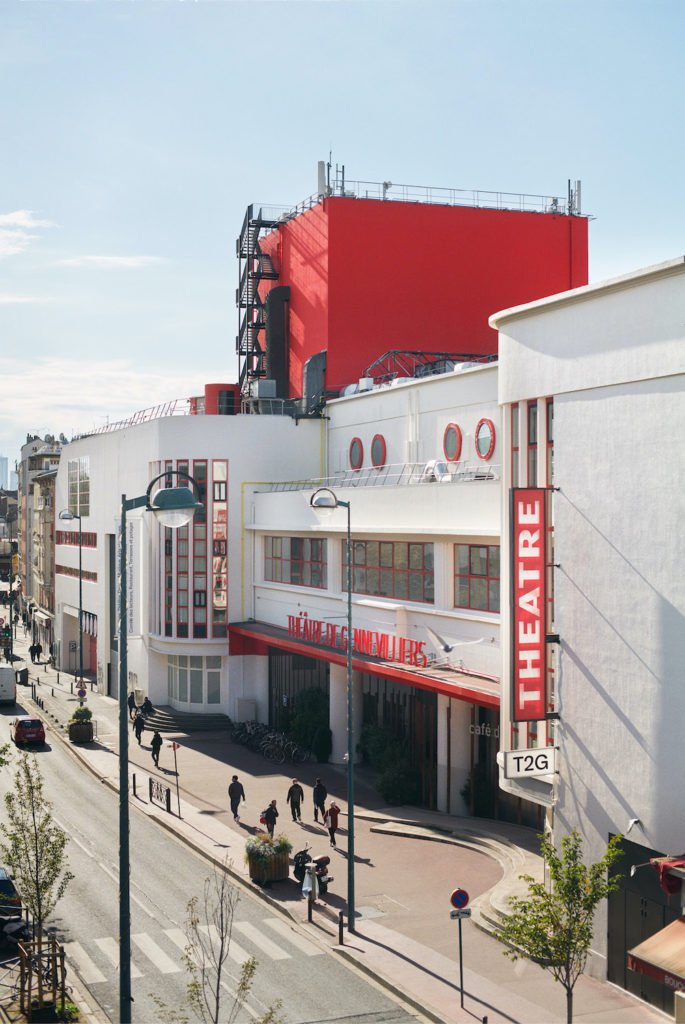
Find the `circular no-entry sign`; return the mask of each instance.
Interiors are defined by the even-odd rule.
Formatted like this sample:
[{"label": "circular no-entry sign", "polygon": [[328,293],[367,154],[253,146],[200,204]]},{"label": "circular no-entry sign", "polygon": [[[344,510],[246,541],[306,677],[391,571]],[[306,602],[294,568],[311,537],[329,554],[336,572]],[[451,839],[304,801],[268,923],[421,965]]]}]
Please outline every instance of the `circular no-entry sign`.
[{"label": "circular no-entry sign", "polygon": [[86,697],[87,693],[87,691],[83,688],[79,688],[77,692],[77,696],[82,699]]},{"label": "circular no-entry sign", "polygon": [[469,904],[469,895],[467,891],[457,887],[451,894],[450,901],[453,907],[457,909],[463,909]]}]

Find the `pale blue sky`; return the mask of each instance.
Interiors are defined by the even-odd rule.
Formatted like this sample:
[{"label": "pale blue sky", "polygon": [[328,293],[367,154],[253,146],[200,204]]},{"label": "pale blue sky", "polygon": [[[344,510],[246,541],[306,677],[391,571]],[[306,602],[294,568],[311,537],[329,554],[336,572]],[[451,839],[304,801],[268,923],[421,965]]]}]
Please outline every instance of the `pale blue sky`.
[{"label": "pale blue sky", "polygon": [[236,379],[235,239],[250,201],[293,205],[316,190],[316,162],[332,153],[351,179],[565,195],[568,177],[583,181],[583,208],[595,216],[590,226],[590,278],[595,281],[684,253],[683,54],[685,7],[681,0],[576,0],[572,3],[549,0],[340,0],[260,2],[20,2],[4,0],[0,4],[0,137],[3,151],[0,197],[0,452],[14,461],[27,431],[72,434],[165,400],[200,392],[203,381]]}]

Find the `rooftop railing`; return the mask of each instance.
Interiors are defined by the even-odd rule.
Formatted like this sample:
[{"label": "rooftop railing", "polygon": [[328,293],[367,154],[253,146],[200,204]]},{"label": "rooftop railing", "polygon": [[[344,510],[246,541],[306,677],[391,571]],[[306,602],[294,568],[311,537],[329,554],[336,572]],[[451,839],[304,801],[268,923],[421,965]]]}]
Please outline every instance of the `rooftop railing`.
[{"label": "rooftop railing", "polygon": [[378,468],[369,467],[358,470],[344,470],[326,478],[274,482],[259,486],[260,492],[281,492],[313,490],[322,487],[328,487],[332,489],[356,487],[407,486],[437,484],[452,484],[479,481],[494,481],[500,478],[498,465],[472,463],[464,461],[449,463],[442,460],[430,460],[418,463],[393,464]]}]

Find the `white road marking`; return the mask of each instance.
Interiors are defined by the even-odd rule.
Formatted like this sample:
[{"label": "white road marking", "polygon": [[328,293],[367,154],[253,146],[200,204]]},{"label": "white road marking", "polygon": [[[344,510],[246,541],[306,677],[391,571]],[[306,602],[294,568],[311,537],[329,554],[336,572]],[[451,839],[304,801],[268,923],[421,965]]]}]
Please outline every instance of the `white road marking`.
[{"label": "white road marking", "polygon": [[147,933],[140,933],[131,936],[132,941],[141,951],[152,962],[159,972],[165,974],[176,973],[181,970],[180,965],[172,960],[166,954],[154,941]]},{"label": "white road marking", "polygon": [[260,929],[248,922],[235,922],[234,927],[253,942],[258,948],[261,951],[273,960],[291,959],[290,954],[264,935]]},{"label": "white road marking", "polygon": [[98,968],[79,943],[75,942],[64,943],[64,947],[67,959],[72,959],[76,965],[77,972],[86,985],[103,982],[107,980],[105,976]]},{"label": "white road marking", "polygon": [[324,951],[313,943],[295,931],[287,922],[280,918],[267,918],[264,922],[282,938],[286,940],[307,956],[314,956],[323,955]]},{"label": "white road marking", "polygon": [[[118,970],[119,966],[119,944],[113,937],[105,937],[103,938],[94,940],[114,967]],[[139,978],[143,975],[138,968],[131,962],[131,978]]]},{"label": "white road marking", "polygon": [[[166,929],[165,933],[170,940],[181,949],[185,951],[188,944],[188,939],[185,933],[180,929],[175,928],[171,929]],[[241,955],[245,960],[249,956],[232,939],[229,950],[229,956],[236,958]],[[231,988],[223,979],[220,986],[235,999],[236,995],[235,989]],[[255,1020],[259,1015],[248,1005],[244,1005],[245,1011]],[[208,935],[212,933],[216,935],[216,929],[212,926],[200,926],[203,931]]]}]

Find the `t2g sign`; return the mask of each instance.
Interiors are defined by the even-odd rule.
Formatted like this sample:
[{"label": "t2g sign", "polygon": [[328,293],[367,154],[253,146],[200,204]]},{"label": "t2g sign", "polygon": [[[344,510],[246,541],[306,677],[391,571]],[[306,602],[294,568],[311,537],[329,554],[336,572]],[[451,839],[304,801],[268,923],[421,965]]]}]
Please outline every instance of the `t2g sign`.
[{"label": "t2g sign", "polygon": [[508,751],[504,753],[504,776],[508,779],[524,777],[534,777],[552,774],[556,772],[556,747],[546,747],[544,748],[533,748],[525,750]]}]

